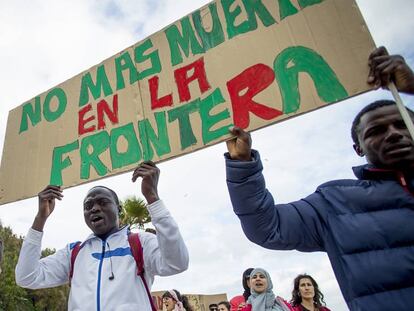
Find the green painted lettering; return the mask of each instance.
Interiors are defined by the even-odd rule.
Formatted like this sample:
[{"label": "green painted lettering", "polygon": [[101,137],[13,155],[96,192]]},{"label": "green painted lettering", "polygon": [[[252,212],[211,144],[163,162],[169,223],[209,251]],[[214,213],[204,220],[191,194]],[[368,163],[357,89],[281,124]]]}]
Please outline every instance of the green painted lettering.
[{"label": "green painted lettering", "polygon": [[[59,118],[62,115],[66,108],[67,104],[67,98],[65,93],[63,89],[59,88],[55,88],[48,93],[45,99],[43,106],[43,113],[44,117],[48,122],[52,122]],[[55,96],[57,99],[57,109],[54,111],[51,110],[50,104],[52,100]]]},{"label": "green painted lettering", "polygon": [[324,1],[322,0],[300,0],[298,1],[301,8],[305,8],[305,7],[321,3],[322,2]]},{"label": "green painted lettering", "polygon": [[153,45],[151,39],[148,39],[135,48],[134,51],[135,62],[142,63],[149,59],[152,66],[138,73],[138,79],[141,80],[151,75],[161,72],[162,68],[159,56],[158,49],[152,52],[147,55],[144,53],[154,46]]},{"label": "green painted lettering", "polygon": [[[213,2],[208,7],[210,12],[211,18],[211,25],[207,26],[212,30],[208,31],[203,27],[203,23],[201,15],[199,10],[195,11],[192,15],[194,26],[198,34],[201,39],[203,46],[206,51],[210,49],[215,47],[224,42],[225,39],[223,30],[217,11],[217,4]],[[207,15],[203,14],[203,18]]]},{"label": "green painted lettering", "polygon": [[256,15],[260,18],[264,26],[269,27],[267,26],[273,25],[276,21],[262,2],[262,0],[242,0],[246,11],[247,16],[247,20],[243,21],[239,25],[235,25],[236,18],[240,15],[242,11],[239,5],[236,6],[232,12],[230,8],[236,0],[221,0],[226,21],[227,25],[227,31],[229,39],[230,39],[240,34],[248,32],[257,29],[257,22]]},{"label": "green painted lettering", "polygon": [[198,111],[200,103],[199,98],[187,104],[168,111],[168,120],[170,123],[176,120],[178,120],[180,136],[181,145],[181,149],[183,150],[192,145],[196,144],[197,140],[194,134],[191,126],[191,122],[189,116],[192,113]]},{"label": "green painted lettering", "polygon": [[[135,131],[133,126],[133,122],[125,125],[111,130],[110,139],[110,153],[112,165],[113,169],[121,168],[128,165],[139,162],[142,158],[142,153],[141,148],[137,139]],[[121,137],[125,138],[127,145],[127,149],[123,152],[118,152],[118,142]]]},{"label": "green painted lettering", "polygon": [[280,21],[287,17],[295,14],[298,13],[298,9],[291,3],[291,0],[278,0],[279,6]]},{"label": "green painted lettering", "polygon": [[153,149],[150,144],[155,148],[157,155],[160,157],[171,152],[166,121],[166,117],[165,112],[157,112],[154,114],[156,122],[156,125],[158,129],[158,136],[155,132],[149,121],[150,120],[145,119],[138,122],[139,134],[141,142],[143,149],[144,159],[145,161],[153,159],[154,153]]},{"label": "green painted lettering", "polygon": [[200,102],[200,116],[202,120],[202,133],[203,143],[206,144],[224,135],[228,134],[228,128],[234,124],[230,123],[219,128],[214,130],[210,130],[213,126],[223,120],[230,119],[230,114],[227,108],[218,113],[214,115],[210,115],[211,109],[225,101],[219,88],[216,89],[216,90]]},{"label": "green painted lettering", "polygon": [[80,151],[81,163],[81,168],[80,175],[81,179],[89,179],[90,175],[90,167],[92,166],[95,170],[99,176],[104,176],[108,171],[107,167],[104,164],[100,159],[99,156],[102,152],[108,149],[110,140],[108,133],[105,130],[96,134],[86,137],[82,139]]},{"label": "green painted lettering", "polygon": [[182,51],[187,58],[190,54],[190,47],[193,55],[200,54],[205,52],[203,47],[200,44],[195,34],[191,24],[188,16],[180,20],[182,31],[182,35],[176,25],[172,25],[168,27],[165,31],[166,36],[169,44],[171,56],[171,62],[173,66],[174,66],[183,62],[183,58],[181,52]]},{"label": "green painted lettering", "polygon": [[36,97],[34,106],[29,102],[23,105],[22,110],[19,134],[27,130],[28,130],[28,121],[29,119],[33,127],[41,121],[41,108],[40,97]]},{"label": "green painted lettering", "polygon": [[66,168],[70,166],[72,163],[69,157],[66,157],[62,160],[63,155],[79,148],[79,144],[78,140],[66,145],[54,148],[53,152],[52,161],[52,165],[50,177],[50,184],[59,186],[63,185],[62,171]]},{"label": "green painted lettering", "polygon": [[113,92],[106,74],[104,65],[103,64],[97,67],[97,71],[96,84],[92,81],[91,73],[89,72],[82,77],[80,94],[79,103],[79,108],[89,103],[89,90],[95,100],[101,97],[101,93],[103,89],[104,96],[112,95]]},{"label": "green painted lettering", "polygon": [[245,7],[248,16],[249,30],[250,31],[257,29],[257,21],[256,16],[259,17],[261,21],[265,27],[268,27],[276,23],[276,21],[262,2],[262,0],[243,0],[243,3]]},{"label": "green painted lettering", "polygon": [[299,73],[307,73],[313,81],[318,95],[325,103],[329,103],[341,100],[348,96],[347,92],[340,82],[335,73],[321,56],[314,51],[308,48],[300,46],[290,47],[281,52],[275,59],[273,67],[283,100],[283,113],[288,114],[296,111],[300,108]]},{"label": "green painted lettering", "polygon": [[248,21],[245,21],[239,24],[240,25],[235,25],[235,21],[236,19],[241,13],[242,12],[240,7],[238,4],[232,11],[230,8],[235,1],[236,0],[221,0],[222,5],[225,17],[227,28],[227,32],[229,39],[233,38],[239,34],[248,32],[249,28]]},{"label": "green painted lettering", "polygon": [[123,52],[119,57],[115,58],[116,77],[117,81],[117,90],[121,90],[121,89],[125,88],[125,85],[123,73],[124,69],[129,71],[129,84],[132,84],[139,80],[138,79],[138,73],[136,68],[132,60],[128,51]]}]

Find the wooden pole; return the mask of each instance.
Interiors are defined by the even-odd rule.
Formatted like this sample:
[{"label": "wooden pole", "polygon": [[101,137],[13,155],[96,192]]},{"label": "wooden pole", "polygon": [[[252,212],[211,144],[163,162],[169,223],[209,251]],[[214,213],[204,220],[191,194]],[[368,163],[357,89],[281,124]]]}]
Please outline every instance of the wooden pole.
[{"label": "wooden pole", "polygon": [[414,126],[413,121],[408,112],[406,107],[404,105],[397,89],[394,83],[390,82],[388,86],[394,98],[400,113],[405,123],[413,141],[414,141]]}]

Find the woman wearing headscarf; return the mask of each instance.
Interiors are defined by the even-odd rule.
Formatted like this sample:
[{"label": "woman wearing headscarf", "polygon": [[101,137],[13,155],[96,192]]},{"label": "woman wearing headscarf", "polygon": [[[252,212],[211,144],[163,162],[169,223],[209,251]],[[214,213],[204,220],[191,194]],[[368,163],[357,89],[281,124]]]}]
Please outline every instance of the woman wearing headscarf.
[{"label": "woman wearing headscarf", "polygon": [[251,294],[247,301],[247,305],[241,311],[291,311],[293,310],[287,302],[280,297],[275,295],[273,292],[273,286],[272,281],[268,272],[261,268],[255,268],[250,275],[250,284]]},{"label": "woman wearing headscarf", "polygon": [[325,305],[324,296],[320,290],[318,285],[316,281],[309,275],[305,274],[299,274],[294,280],[294,287],[292,293],[292,298],[290,302],[292,306],[294,311],[331,311]]},{"label": "woman wearing headscarf", "polygon": [[243,272],[242,279],[242,283],[244,290],[243,294],[241,295],[236,296],[231,299],[230,300],[230,311],[240,311],[246,305],[246,301],[247,301],[250,295],[250,286],[249,282],[250,278],[250,274],[253,270],[253,268],[248,268]]},{"label": "woman wearing headscarf", "polygon": [[188,299],[186,296],[179,294],[181,293],[177,290],[174,289],[167,291],[162,295],[163,304],[165,307],[167,311],[193,311],[192,307],[189,304]]}]

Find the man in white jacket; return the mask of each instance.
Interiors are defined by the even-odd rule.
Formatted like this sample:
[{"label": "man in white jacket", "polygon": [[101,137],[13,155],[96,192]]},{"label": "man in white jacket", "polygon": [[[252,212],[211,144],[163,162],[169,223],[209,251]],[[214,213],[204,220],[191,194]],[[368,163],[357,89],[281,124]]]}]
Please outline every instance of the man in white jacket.
[{"label": "man in white jacket", "polygon": [[[83,242],[75,261],[67,310],[151,310],[151,305],[143,282],[136,272],[136,263],[130,249],[128,239],[129,227],[120,228],[118,216],[120,207],[116,193],[108,188],[100,186],[90,189],[84,200],[84,217],[86,223],[93,233]],[[157,188],[159,175],[159,169],[151,162],[144,162],[133,173],[132,181],[142,178],[141,191],[148,203],[148,207],[157,235],[143,232],[138,234],[142,245],[146,281],[150,289],[155,275],[167,276],[179,273],[186,270],[188,266],[188,252],[176,223],[158,196]],[[39,193],[39,211],[23,243],[16,269],[16,281],[19,286],[32,289],[55,287],[67,283],[69,279],[72,244],[50,256],[41,259],[41,241],[46,220],[54,210],[56,199],[63,199],[62,190],[57,186],[49,186]]]}]

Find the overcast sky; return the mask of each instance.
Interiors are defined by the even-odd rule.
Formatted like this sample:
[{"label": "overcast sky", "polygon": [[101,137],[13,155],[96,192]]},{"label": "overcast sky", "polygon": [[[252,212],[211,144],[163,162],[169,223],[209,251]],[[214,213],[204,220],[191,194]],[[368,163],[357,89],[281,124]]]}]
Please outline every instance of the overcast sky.
[{"label": "overcast sky", "polygon": [[[110,1],[106,0],[38,1],[0,1],[0,148],[3,146],[8,111],[50,88],[70,78],[157,31],[210,1],[203,0],[160,0]],[[156,279],[152,290],[176,288],[182,292],[204,294],[227,293],[229,298],[241,292],[241,272],[248,267],[263,267],[269,271],[277,294],[289,299],[293,278],[300,273],[307,272],[315,277],[325,295],[328,306],[335,311],[347,310],[326,255],[322,253],[301,253],[294,251],[271,251],[252,244],[245,238],[237,218],[233,213],[226,188],[223,155],[226,144],[220,144],[161,164],[159,192],[178,223],[190,252],[190,267],[185,273],[172,277]],[[301,198],[313,192],[318,185],[330,179],[353,178],[351,167],[365,162],[353,153],[350,135],[350,126],[353,116],[366,104],[374,100],[391,96],[386,91],[375,91],[252,133],[254,147],[261,152],[268,187],[278,202],[287,202]],[[386,45],[390,52],[404,55],[410,64],[414,65],[413,41],[414,7],[412,0],[358,0],[358,4],[377,45]],[[65,197],[46,224],[43,247],[63,248],[68,242],[84,239],[90,233],[83,220],[82,201],[87,190],[94,185],[102,183],[114,189],[122,199],[132,194],[139,194],[140,185],[130,183],[130,173],[65,190]],[[26,234],[37,211],[37,199],[30,199],[0,206],[0,218],[4,225],[10,226],[16,234]],[[412,98],[403,97],[409,106]]]}]

